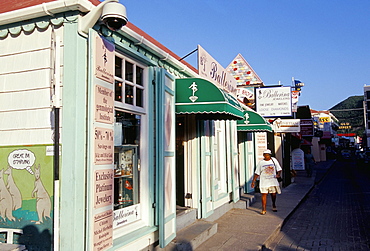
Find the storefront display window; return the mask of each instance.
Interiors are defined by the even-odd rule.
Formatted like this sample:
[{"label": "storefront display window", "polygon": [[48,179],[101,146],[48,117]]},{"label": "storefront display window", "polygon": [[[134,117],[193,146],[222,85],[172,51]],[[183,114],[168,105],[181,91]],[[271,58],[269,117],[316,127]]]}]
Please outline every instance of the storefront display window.
[{"label": "storefront display window", "polygon": [[114,164],[115,177],[114,180],[114,210],[119,209],[133,205],[140,202],[139,190],[140,186],[139,182],[140,180],[140,140],[141,116],[134,114],[121,111],[116,111],[115,117],[116,121],[115,126],[115,141]]}]

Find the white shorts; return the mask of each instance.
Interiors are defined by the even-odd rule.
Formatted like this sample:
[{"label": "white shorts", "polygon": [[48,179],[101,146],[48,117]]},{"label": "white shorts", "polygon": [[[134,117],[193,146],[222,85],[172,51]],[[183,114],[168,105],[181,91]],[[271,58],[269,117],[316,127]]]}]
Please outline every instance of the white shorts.
[{"label": "white shorts", "polygon": [[271,186],[269,187],[260,187],[260,193],[276,193],[281,194],[281,190],[279,186]]}]

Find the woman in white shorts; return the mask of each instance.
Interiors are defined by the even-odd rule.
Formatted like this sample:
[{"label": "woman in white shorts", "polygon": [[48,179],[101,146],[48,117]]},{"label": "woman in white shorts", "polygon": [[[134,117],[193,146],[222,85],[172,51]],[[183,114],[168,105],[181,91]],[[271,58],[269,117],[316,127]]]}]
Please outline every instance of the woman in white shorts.
[{"label": "woman in white shorts", "polygon": [[280,178],[282,169],[279,163],[275,157],[271,157],[271,150],[268,149],[263,152],[264,159],[259,162],[256,168],[251,187],[254,188],[256,179],[259,177],[260,181],[260,186],[259,184],[261,194],[262,208],[261,214],[263,215],[266,214],[266,210],[267,194],[270,193],[272,201],[272,211],[277,212],[276,203],[276,193],[280,194],[281,190],[277,178]]}]

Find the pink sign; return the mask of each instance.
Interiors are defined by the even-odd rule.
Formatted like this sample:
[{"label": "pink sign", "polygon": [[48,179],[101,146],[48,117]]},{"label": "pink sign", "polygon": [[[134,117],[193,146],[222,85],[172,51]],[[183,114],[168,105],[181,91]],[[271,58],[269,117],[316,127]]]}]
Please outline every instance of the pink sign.
[{"label": "pink sign", "polygon": [[114,120],[114,99],[113,90],[97,85],[95,87],[95,121],[105,123],[112,124]]},{"label": "pink sign", "polygon": [[96,36],[96,40],[95,67],[95,76],[100,79],[101,79],[110,83],[114,83],[114,63],[115,57],[114,53],[115,49],[114,44],[99,36]]},{"label": "pink sign", "polygon": [[94,233],[93,231],[94,236],[93,241],[94,239],[94,250],[98,251],[105,250],[113,246],[113,210],[110,210],[94,215]]},{"label": "pink sign", "polygon": [[96,127],[95,130],[95,137],[94,146],[95,150],[94,153],[94,163],[97,165],[109,164],[113,164],[114,146],[114,133],[112,129],[109,129]]},{"label": "pink sign", "polygon": [[103,207],[105,206],[109,206],[113,204],[113,190],[114,174],[113,169],[107,169],[103,170],[96,170],[94,174],[94,207],[97,208]]}]

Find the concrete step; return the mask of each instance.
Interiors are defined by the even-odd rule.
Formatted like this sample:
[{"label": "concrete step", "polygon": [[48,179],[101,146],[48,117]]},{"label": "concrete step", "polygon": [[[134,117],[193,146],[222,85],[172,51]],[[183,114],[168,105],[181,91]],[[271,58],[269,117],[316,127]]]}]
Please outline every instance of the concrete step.
[{"label": "concrete step", "polygon": [[182,229],[194,223],[197,219],[197,209],[192,208],[182,207],[177,206],[176,211],[176,232],[178,232]]},{"label": "concrete step", "polygon": [[255,201],[255,195],[253,194],[241,194],[240,196],[240,200],[234,204],[234,208],[245,209],[249,208]]},{"label": "concrete step", "polygon": [[[212,236],[217,233],[217,223],[204,221],[202,220],[197,220],[197,221],[178,232],[176,237],[168,246],[168,250],[185,251],[193,251],[204,242]],[[167,246],[166,249],[167,251]]]}]

